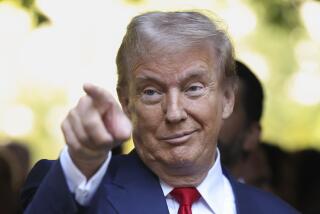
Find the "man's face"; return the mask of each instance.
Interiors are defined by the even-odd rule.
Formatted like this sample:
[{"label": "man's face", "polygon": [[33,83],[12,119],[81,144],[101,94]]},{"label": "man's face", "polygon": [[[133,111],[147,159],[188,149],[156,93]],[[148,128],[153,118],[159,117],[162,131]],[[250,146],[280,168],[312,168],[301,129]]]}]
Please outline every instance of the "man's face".
[{"label": "man's face", "polygon": [[232,90],[223,89],[221,83],[217,70],[214,69],[216,61],[214,55],[206,47],[190,49],[182,53],[167,55],[161,55],[153,60],[140,64],[132,73],[130,86],[129,104],[124,107],[132,121],[133,125],[133,138],[137,152],[143,161],[155,172],[159,172],[158,168],[164,168],[177,169],[177,173],[182,168],[191,170],[201,168],[208,168],[213,164],[215,155],[218,134],[222,123],[223,118],[228,117],[232,110],[234,98]]}]

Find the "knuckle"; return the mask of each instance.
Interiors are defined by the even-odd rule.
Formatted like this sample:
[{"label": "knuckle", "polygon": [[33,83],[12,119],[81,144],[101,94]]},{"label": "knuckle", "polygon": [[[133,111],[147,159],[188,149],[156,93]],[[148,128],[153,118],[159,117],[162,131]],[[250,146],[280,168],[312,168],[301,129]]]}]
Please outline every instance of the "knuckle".
[{"label": "knuckle", "polygon": [[79,100],[77,105],[79,105],[77,106],[81,105],[86,102],[87,98],[87,96],[82,96]]},{"label": "knuckle", "polygon": [[64,134],[67,132],[69,124],[68,125],[68,121],[66,117],[62,122],[60,126],[61,129]]},{"label": "knuckle", "polygon": [[96,129],[95,131],[91,133],[90,138],[92,142],[91,144],[94,146],[99,147],[110,147],[112,144],[113,139],[112,138],[108,133],[108,132],[102,129]]},{"label": "knuckle", "polygon": [[75,109],[71,109],[69,112],[69,117],[74,118],[78,115],[78,111],[74,108]]},{"label": "knuckle", "polygon": [[101,146],[111,146],[112,142],[111,143],[110,139],[104,138],[100,136],[97,140],[98,141],[96,141],[98,146],[100,147]]},{"label": "knuckle", "polygon": [[78,154],[82,153],[83,149],[81,145],[76,143],[75,144],[67,145],[71,148],[69,149],[72,149],[74,153]]},{"label": "knuckle", "polygon": [[66,143],[68,146],[74,147],[76,147],[74,146],[78,144],[76,140],[73,138],[69,137],[69,133],[66,133],[65,135]]},{"label": "knuckle", "polygon": [[88,132],[90,132],[94,129],[96,128],[97,124],[96,120],[94,118],[90,117],[85,119],[84,119],[82,123],[83,123],[83,125],[84,129]]},{"label": "knuckle", "polygon": [[90,143],[90,141],[88,137],[84,134],[80,134],[82,135],[77,136],[79,141],[84,144],[86,144]]},{"label": "knuckle", "polygon": [[83,96],[79,99],[78,105],[77,103],[77,108],[85,106],[91,105],[92,101],[92,99],[87,95]]},{"label": "knuckle", "polygon": [[66,119],[65,119],[61,122],[60,127],[63,132],[64,132],[66,128]]}]

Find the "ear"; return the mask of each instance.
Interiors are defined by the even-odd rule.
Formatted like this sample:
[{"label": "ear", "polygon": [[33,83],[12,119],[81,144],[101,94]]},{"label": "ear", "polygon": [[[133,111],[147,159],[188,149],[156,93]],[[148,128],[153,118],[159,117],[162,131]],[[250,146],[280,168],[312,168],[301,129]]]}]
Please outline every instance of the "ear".
[{"label": "ear", "polygon": [[235,93],[232,87],[226,87],[223,94],[223,107],[222,118],[225,119],[226,119],[232,114],[235,102]]},{"label": "ear", "polygon": [[249,152],[255,149],[257,145],[260,141],[261,135],[261,126],[259,122],[252,122],[250,126],[248,127],[244,142],[244,145],[243,143],[244,150]]},{"label": "ear", "polygon": [[128,118],[130,118],[131,114],[129,106],[129,93],[127,89],[129,88],[125,87],[121,88],[117,87],[117,92],[120,103],[122,107],[123,112],[125,113]]}]

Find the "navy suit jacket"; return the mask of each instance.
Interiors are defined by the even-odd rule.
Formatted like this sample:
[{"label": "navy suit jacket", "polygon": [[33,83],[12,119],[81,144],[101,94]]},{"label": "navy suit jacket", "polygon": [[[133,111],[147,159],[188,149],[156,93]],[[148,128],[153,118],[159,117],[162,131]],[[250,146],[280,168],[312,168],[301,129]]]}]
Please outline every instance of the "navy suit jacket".
[{"label": "navy suit jacket", "polygon": [[[87,207],[82,207],[77,204],[72,193],[68,189],[67,183],[59,161],[40,160],[31,171],[22,192],[22,202],[26,213],[38,214],[49,213],[101,213],[114,214],[118,213],[123,214],[169,214],[165,198],[162,191],[158,178],[154,173],[146,167],[135,152],[132,152],[128,155],[114,156],[111,160],[109,167],[89,206]],[[234,193],[236,206],[237,214],[293,214],[297,212],[285,203],[272,195],[240,183],[224,172],[231,184]]]}]

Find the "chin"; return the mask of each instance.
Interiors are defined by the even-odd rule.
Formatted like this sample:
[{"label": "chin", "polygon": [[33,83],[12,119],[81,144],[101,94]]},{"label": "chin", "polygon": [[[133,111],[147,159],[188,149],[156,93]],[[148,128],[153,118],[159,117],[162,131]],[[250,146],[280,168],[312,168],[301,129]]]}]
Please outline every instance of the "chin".
[{"label": "chin", "polygon": [[196,164],[196,158],[193,158],[189,156],[183,155],[179,156],[173,156],[169,158],[161,160],[169,167],[172,168],[178,168],[176,169],[183,168],[188,168]]}]

